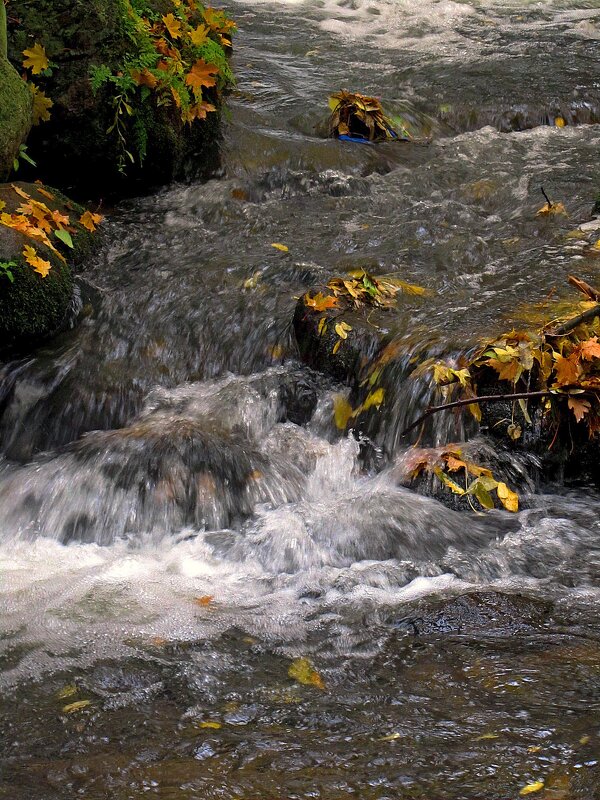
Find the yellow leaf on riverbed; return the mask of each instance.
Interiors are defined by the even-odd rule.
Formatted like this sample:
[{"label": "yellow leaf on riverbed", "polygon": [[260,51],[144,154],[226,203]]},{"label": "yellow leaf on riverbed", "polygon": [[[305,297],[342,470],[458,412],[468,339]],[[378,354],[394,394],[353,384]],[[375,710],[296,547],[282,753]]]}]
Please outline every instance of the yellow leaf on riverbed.
[{"label": "yellow leaf on riverbed", "polygon": [[545,786],[544,781],[537,781],[526,785],[520,790],[519,795],[524,796],[540,791]]},{"label": "yellow leaf on riverbed", "polygon": [[543,206],[536,212],[536,216],[567,215],[566,209],[563,203],[560,202],[556,203],[552,203],[551,205],[547,203]]},{"label": "yellow leaf on riverbed", "polygon": [[271,244],[271,246],[276,249],[282,252],[289,252],[289,248],[284,244],[277,242]]},{"label": "yellow leaf on riverbed", "polygon": [[320,674],[313,667],[309,659],[301,657],[293,661],[288,670],[288,676],[303,685],[311,685],[321,689],[325,689],[325,684]]},{"label": "yellow leaf on riverbed", "polygon": [[70,714],[83,709],[91,704],[91,700],[80,700],[64,706],[62,709],[62,713]]}]

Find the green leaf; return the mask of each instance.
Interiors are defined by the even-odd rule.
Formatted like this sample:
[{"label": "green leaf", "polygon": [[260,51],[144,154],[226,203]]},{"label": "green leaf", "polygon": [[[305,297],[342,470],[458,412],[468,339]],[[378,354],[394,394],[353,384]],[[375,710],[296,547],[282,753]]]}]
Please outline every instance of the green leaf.
[{"label": "green leaf", "polygon": [[477,479],[474,483],[473,493],[482,506],[487,509],[494,509],[494,502],[490,494],[483,484],[481,479]]},{"label": "green leaf", "polygon": [[70,248],[74,247],[73,243],[72,238],[69,232],[63,229],[58,229],[54,231],[56,237]]}]

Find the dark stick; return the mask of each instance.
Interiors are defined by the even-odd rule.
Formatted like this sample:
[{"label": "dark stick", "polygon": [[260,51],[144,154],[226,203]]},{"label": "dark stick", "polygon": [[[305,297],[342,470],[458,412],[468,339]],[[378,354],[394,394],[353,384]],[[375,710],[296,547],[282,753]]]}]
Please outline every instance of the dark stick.
[{"label": "dark stick", "polygon": [[565,335],[582,323],[597,316],[600,316],[600,305],[599,303],[581,314],[561,324],[552,331],[548,332],[544,335],[552,337]]},{"label": "dark stick", "polygon": [[401,437],[403,437],[431,415],[440,411],[469,405],[474,403],[489,402],[524,399],[547,396],[553,393],[549,390],[539,390],[541,391],[526,392],[498,395],[489,395],[463,399],[437,406],[431,406],[414,422],[401,433]]},{"label": "dark stick", "polygon": [[548,206],[550,209],[553,205],[552,201],[550,200],[543,187],[540,187],[542,193],[548,204]]}]

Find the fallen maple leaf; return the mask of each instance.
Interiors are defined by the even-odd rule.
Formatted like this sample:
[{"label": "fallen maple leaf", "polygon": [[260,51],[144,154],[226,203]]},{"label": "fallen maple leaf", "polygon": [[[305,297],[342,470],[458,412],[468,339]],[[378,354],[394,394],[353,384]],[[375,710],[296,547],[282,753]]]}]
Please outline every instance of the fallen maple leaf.
[{"label": "fallen maple leaf", "polygon": [[199,606],[206,607],[210,606],[214,599],[214,596],[210,595],[203,596],[194,598],[194,603]]},{"label": "fallen maple leaf", "polygon": [[162,17],[162,20],[170,35],[174,39],[180,38],[181,34],[181,30],[182,24],[180,20],[175,17],[171,12],[165,16]]},{"label": "fallen maple leaf", "polygon": [[102,215],[93,213],[89,211],[85,211],[82,215],[79,220],[80,224],[91,232],[93,232],[96,230],[97,226],[103,219]]},{"label": "fallen maple leaf", "polygon": [[556,203],[552,203],[551,205],[547,203],[543,206],[536,212],[536,216],[564,215],[568,215],[567,214],[564,204],[560,202]]},{"label": "fallen maple leaf", "polygon": [[565,386],[573,384],[577,382],[579,376],[580,370],[579,366],[576,360],[573,360],[573,357],[565,358],[558,354],[555,358],[556,381],[559,386]]},{"label": "fallen maple leaf", "polygon": [[195,30],[190,31],[189,36],[191,42],[196,46],[200,46],[207,40],[210,29],[206,26],[199,24]]},{"label": "fallen maple leaf", "polygon": [[204,59],[198,59],[186,76],[185,83],[197,91],[200,91],[203,86],[208,88],[216,85],[216,79],[214,76],[219,73],[219,69],[216,65],[207,63]]},{"label": "fallen maple leaf", "polygon": [[288,246],[284,244],[277,242],[271,244],[272,247],[282,252],[288,252],[289,250]]},{"label": "fallen maple leaf", "polygon": [[47,276],[51,268],[51,263],[39,257],[35,248],[25,244],[22,254],[28,264],[33,267],[35,271],[39,273],[44,278]]},{"label": "fallen maple leaf", "polygon": [[313,298],[308,293],[304,295],[304,302],[305,306],[312,308],[316,311],[321,311],[332,308],[337,307],[339,299],[331,295],[325,295],[319,291]]},{"label": "fallen maple leaf", "polygon": [[37,75],[41,73],[48,68],[49,64],[45,49],[42,45],[36,42],[36,44],[31,48],[23,51],[23,55],[27,57],[22,61],[24,68],[31,68],[32,74]]},{"label": "fallen maple leaf", "polygon": [[140,86],[145,86],[153,90],[158,84],[158,79],[146,68],[142,70],[131,70],[131,76],[136,83]]},{"label": "fallen maple leaf", "polygon": [[580,422],[583,418],[591,409],[591,403],[587,400],[573,397],[569,397],[568,406],[573,412],[577,422]]},{"label": "fallen maple leaf", "polygon": [[581,357],[586,360],[592,360],[596,358],[600,358],[600,344],[597,336],[594,336],[580,344]]}]

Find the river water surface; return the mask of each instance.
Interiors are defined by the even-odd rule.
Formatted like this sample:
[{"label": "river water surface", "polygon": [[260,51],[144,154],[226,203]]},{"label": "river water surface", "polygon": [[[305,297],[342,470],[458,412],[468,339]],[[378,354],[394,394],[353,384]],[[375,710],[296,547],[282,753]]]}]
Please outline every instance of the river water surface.
[{"label": "river water surface", "polygon": [[[229,5],[239,27],[234,58],[239,85],[229,104],[221,172],[207,183],[172,187],[118,207],[106,220],[105,248],[84,274],[82,323],[30,357],[0,366],[0,583],[1,796],[15,800],[167,798],[171,800],[397,799],[506,800],[531,783],[543,800],[600,798],[600,498],[592,487],[539,486],[516,515],[459,513],[399,486],[395,477],[404,452],[389,412],[375,445],[385,451],[377,471],[366,468],[354,438],[340,438],[332,421],[332,396],[341,388],[299,364],[290,323],[297,297],[309,287],[356,266],[392,273],[433,290],[429,298],[404,297],[390,326],[401,335],[448,352],[525,318],[532,305],[568,295],[565,278],[572,271],[598,284],[598,262],[586,256],[586,242],[566,235],[589,217],[600,183],[599,1],[316,0],[275,2]],[[353,146],[318,137],[330,93],[343,88],[374,94],[409,121],[424,141],[418,144]],[[549,220],[536,217],[541,187],[566,206],[570,216]],[[317,672],[296,680],[307,658]],[[417,416],[410,404],[396,414]]]}]

